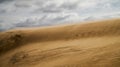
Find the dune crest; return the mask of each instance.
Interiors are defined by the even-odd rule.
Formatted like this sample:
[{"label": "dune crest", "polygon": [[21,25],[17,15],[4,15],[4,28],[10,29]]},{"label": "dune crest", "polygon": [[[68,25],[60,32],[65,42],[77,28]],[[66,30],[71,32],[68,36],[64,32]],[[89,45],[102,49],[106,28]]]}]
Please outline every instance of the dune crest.
[{"label": "dune crest", "polygon": [[20,29],[18,30],[14,30],[3,32],[0,33],[0,54],[1,58],[0,59],[0,63],[1,67],[40,67],[38,66],[45,67],[108,67],[118,67],[120,66],[120,62],[119,58],[120,54],[119,55],[120,49],[120,41],[119,43],[120,37],[120,19],[114,19],[110,20],[96,21],[92,22],[83,24],[75,24],[63,26],[54,27],[50,27],[33,29],[28,29],[24,30]]}]

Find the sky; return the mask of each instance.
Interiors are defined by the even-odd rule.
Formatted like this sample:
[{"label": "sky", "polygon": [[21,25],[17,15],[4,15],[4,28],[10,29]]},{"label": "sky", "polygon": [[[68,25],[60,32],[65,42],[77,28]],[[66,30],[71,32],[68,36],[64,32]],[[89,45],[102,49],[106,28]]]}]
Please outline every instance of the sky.
[{"label": "sky", "polygon": [[68,24],[78,22],[93,20],[107,19],[112,18],[116,18],[120,17],[120,0],[0,0],[0,31],[5,31],[11,29],[19,28],[24,27],[33,27],[50,26],[62,24]]}]

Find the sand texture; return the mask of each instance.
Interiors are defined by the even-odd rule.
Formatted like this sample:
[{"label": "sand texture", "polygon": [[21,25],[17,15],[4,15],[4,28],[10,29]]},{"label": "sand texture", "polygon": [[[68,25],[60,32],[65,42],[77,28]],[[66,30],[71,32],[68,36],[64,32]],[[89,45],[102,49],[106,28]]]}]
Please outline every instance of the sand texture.
[{"label": "sand texture", "polygon": [[0,67],[120,67],[120,19],[109,19],[111,20],[96,21],[85,23],[67,25],[50,27],[36,28],[10,30],[11,31],[0,32]]}]

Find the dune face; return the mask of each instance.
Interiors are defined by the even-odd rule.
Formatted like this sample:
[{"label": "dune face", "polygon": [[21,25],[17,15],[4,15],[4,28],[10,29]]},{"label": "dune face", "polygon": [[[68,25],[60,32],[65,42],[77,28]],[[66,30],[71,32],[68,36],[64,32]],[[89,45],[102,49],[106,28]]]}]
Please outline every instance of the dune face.
[{"label": "dune face", "polygon": [[39,28],[38,29],[14,30],[0,33],[0,67],[120,67],[120,19],[111,19],[113,20],[96,21],[91,23],[81,24],[77,24],[62,26],[55,27]]}]

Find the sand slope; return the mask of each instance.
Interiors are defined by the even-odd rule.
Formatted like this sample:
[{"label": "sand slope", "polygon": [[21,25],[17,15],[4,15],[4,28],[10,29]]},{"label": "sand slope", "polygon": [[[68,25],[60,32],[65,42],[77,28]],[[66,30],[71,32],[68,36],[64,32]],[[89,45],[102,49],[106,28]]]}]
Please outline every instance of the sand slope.
[{"label": "sand slope", "polygon": [[83,24],[76,24],[60,26],[52,27],[41,28],[29,29],[25,29],[13,30],[5,32],[0,33],[0,67],[120,67],[120,19],[110,19],[112,20],[96,21],[92,22]]}]

